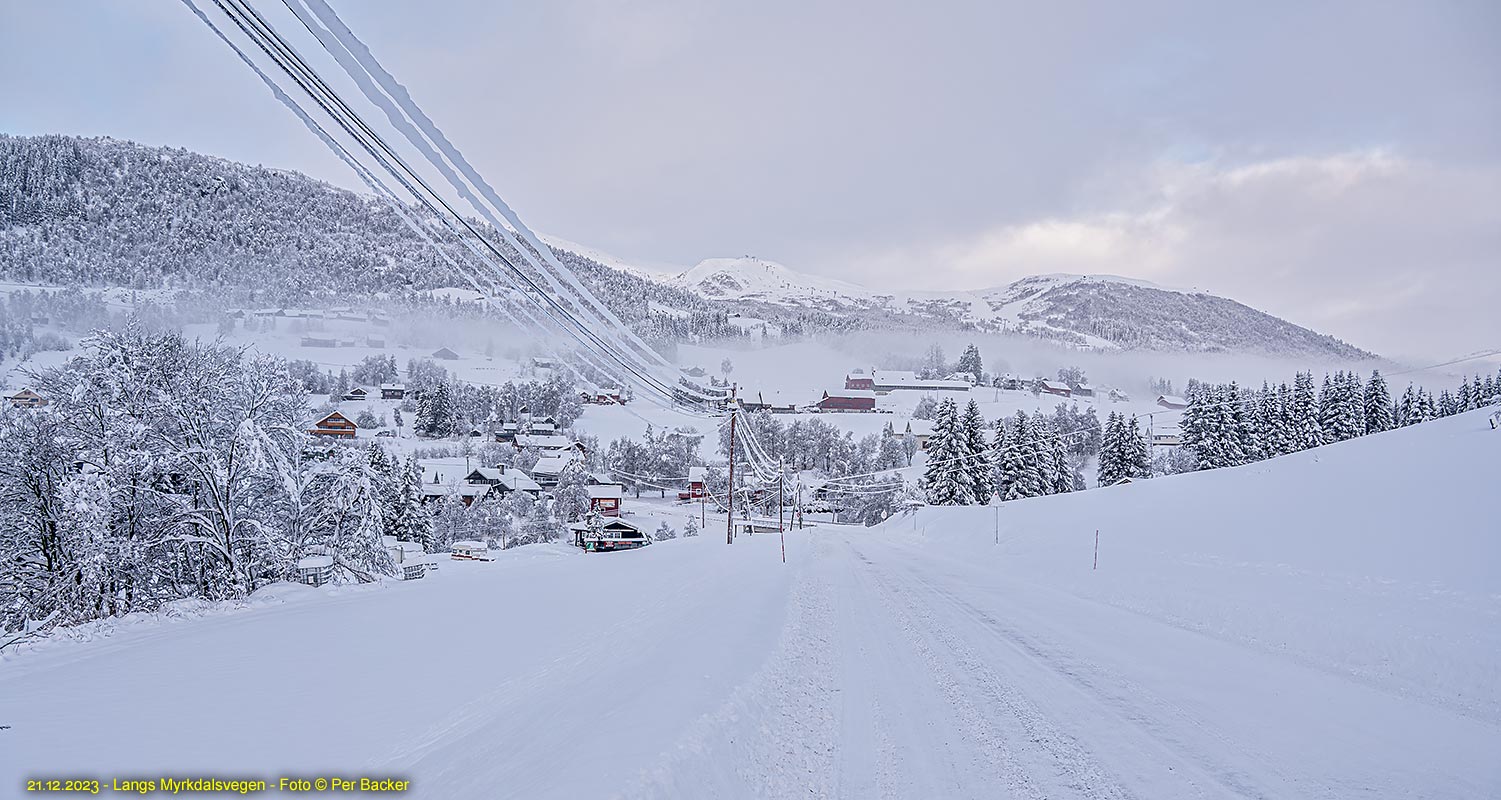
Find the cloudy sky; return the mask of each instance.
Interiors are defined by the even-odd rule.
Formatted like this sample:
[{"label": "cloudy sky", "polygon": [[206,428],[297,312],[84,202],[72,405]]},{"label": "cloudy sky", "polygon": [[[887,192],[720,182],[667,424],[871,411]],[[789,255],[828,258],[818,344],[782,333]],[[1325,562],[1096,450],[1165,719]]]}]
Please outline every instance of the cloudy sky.
[{"label": "cloudy sky", "polygon": [[[334,0],[342,15],[533,227],[630,260],[686,266],[706,257],[754,254],[805,271],[887,288],[979,288],[1043,271],[1106,272],[1213,291],[1387,354],[1442,357],[1501,346],[1501,27],[1501,3],[1085,3],[574,0],[426,3]],[[0,0],[0,132],[108,135],[300,170],[352,187],[355,181],[179,3]]]}]

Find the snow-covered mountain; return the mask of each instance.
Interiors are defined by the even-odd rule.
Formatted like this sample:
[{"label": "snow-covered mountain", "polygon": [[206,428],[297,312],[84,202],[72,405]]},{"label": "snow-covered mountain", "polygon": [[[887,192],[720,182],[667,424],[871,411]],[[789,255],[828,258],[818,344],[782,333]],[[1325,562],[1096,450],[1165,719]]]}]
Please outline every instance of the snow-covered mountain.
[{"label": "snow-covered mountain", "polygon": [[[0,134],[0,278],[62,285],[199,288],[238,303],[310,303],[378,296],[400,300],[467,283],[446,269],[384,203],[290,172],[246,165],[176,149],[148,147],[121,141],[60,136],[14,137]],[[845,329],[968,329],[1024,334],[1080,347],[1250,352],[1346,359],[1370,356],[1358,348],[1221,297],[1111,276],[1039,275],[1002,287],[977,291],[879,292],[849,282],[818,277],[752,256],[710,259],[676,275],[656,265],[642,265],[553,237],[553,250],[594,292],[644,334],[660,340],[713,338],[740,333],[731,316],[764,320],[788,335]]]},{"label": "snow-covered mountain", "polygon": [[1243,351],[1350,358],[1370,357],[1371,353],[1225,298],[1190,289],[1177,289],[1119,276],[1055,274],[1029,276],[1002,287],[952,292],[879,292],[853,283],[805,274],[768,260],[749,256],[706,260],[670,279],[670,284],[716,301],[885,319],[905,318],[992,331],[1028,334],[1080,346],[1205,351]]}]

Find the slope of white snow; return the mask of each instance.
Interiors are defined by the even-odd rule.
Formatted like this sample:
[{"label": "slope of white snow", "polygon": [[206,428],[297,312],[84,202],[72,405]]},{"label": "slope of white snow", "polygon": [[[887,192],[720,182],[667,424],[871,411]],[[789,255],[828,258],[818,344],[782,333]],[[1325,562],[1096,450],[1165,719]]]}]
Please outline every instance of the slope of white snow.
[{"label": "slope of white snow", "polygon": [[[682,797],[1487,798],[1501,795],[1501,547],[1494,502],[1501,438],[1479,411],[1248,466],[982,508],[927,509],[872,529],[825,526],[788,533],[785,566],[775,534],[723,543],[723,516],[700,536],[618,554],[582,555],[560,547],[519,548],[490,563],[445,562],[441,573],[418,582],[326,590],[280,588],[266,599],[187,618],[136,617],[3,656],[0,785],[19,787],[24,776],[177,774],[409,776],[415,797]],[[698,508],[628,499],[627,509],[651,518],[683,518]]]}]

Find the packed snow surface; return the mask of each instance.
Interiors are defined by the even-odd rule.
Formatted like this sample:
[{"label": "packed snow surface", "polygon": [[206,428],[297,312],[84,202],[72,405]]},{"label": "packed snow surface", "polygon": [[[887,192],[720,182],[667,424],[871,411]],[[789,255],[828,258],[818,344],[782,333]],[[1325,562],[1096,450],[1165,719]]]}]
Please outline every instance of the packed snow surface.
[{"label": "packed snow surface", "polygon": [[[0,786],[19,787],[24,777],[68,775],[409,776],[414,796],[441,798],[548,797],[1494,798],[1501,795],[1501,548],[1495,504],[1501,437],[1475,412],[1243,467],[977,508],[930,508],[871,529],[824,525],[788,533],[784,566],[777,535],[745,536],[729,546],[711,516],[703,535],[618,554],[584,554],[556,545],[500,552],[493,563],[451,561],[425,580],[360,587],[274,587],[245,602],[95,624],[0,660]],[[627,498],[626,509],[681,522],[698,508]]]}]

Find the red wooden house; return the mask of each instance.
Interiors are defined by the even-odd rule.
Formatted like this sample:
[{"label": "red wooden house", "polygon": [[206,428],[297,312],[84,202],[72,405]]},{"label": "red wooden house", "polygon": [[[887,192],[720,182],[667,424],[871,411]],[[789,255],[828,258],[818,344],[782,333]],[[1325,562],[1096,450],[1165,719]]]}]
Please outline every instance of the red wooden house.
[{"label": "red wooden house", "polygon": [[355,438],[358,426],[354,422],[336,411],[331,413],[314,423],[314,427],[307,431],[311,434],[317,436],[325,436],[347,438]]},{"label": "red wooden house", "polygon": [[854,390],[874,390],[874,379],[872,375],[862,374],[848,374],[845,381],[845,389]]}]

